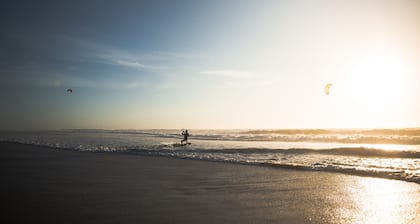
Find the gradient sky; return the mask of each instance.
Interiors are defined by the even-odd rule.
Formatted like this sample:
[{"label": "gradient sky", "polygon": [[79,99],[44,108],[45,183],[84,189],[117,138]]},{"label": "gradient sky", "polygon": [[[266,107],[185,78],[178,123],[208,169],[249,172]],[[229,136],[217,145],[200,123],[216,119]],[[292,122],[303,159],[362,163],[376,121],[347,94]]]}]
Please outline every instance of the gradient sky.
[{"label": "gradient sky", "polygon": [[[18,129],[105,128],[110,129],[179,128],[385,128],[420,127],[420,1],[397,0],[393,1],[313,1],[309,0],[271,1],[83,1],[3,1],[0,11],[0,96],[1,102],[0,129]],[[331,95],[325,95],[323,89],[326,83],[332,83]],[[65,92],[69,88],[74,89],[72,94]]]}]

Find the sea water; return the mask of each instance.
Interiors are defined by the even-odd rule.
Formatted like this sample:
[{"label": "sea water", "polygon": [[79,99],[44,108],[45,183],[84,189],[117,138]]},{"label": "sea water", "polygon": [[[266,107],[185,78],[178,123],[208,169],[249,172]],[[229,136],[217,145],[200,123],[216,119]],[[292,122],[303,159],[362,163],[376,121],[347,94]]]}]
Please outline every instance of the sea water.
[{"label": "sea water", "polygon": [[179,147],[179,143],[182,138],[181,130],[84,130],[25,131],[13,132],[0,132],[0,141],[30,144],[70,150],[96,152],[115,152],[192,159],[277,167],[281,168],[339,172],[351,174],[388,178],[420,183],[420,129],[326,130],[315,129],[309,130],[212,130],[189,130],[191,135],[189,140],[192,144]]}]

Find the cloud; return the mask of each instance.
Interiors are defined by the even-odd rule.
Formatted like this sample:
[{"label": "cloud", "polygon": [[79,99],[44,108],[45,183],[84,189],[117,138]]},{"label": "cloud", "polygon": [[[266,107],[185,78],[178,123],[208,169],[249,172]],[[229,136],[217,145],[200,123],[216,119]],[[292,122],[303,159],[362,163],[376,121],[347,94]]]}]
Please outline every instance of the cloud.
[{"label": "cloud", "polygon": [[171,60],[170,56],[161,55],[157,56],[152,53],[148,54],[140,54],[142,53],[134,54],[115,49],[108,49],[104,48],[102,49],[97,49],[97,51],[89,56],[91,60],[97,63],[101,63],[106,64],[117,66],[125,68],[135,69],[145,71],[145,70],[150,71],[154,71],[167,70],[171,68],[161,64],[168,64]]},{"label": "cloud", "polygon": [[150,84],[144,81],[134,79],[124,80],[120,79],[116,80],[113,79],[109,80],[93,80],[86,77],[80,76],[70,73],[63,72],[40,67],[36,69],[34,65],[30,67],[21,67],[14,70],[7,70],[7,74],[13,75],[12,78],[6,77],[2,77],[1,74],[6,72],[0,69],[0,80],[2,85],[25,85],[46,87],[63,88],[71,87],[74,88],[90,88],[107,89],[122,90],[140,88],[148,87]]},{"label": "cloud", "polygon": [[[149,74],[164,76],[176,74],[180,74],[178,78],[186,73],[181,71],[188,67],[192,59],[205,57],[203,55],[185,52],[144,51],[140,51],[133,49],[124,49],[92,41],[75,38],[71,36],[56,34],[52,34],[48,36],[48,42],[53,44],[54,51],[43,52],[49,56],[47,60],[37,58],[28,62],[24,61],[15,65],[5,66],[1,66],[0,71],[0,85],[23,85],[44,86],[60,88],[68,86],[119,89],[141,88],[153,86],[161,84],[153,81]],[[41,51],[41,46],[34,46],[35,51]],[[105,75],[102,75],[104,68],[106,68]]]},{"label": "cloud", "polygon": [[209,70],[205,71],[201,71],[200,74],[211,75],[215,76],[219,76],[235,78],[250,78],[255,74],[251,72],[250,72],[234,70]]},{"label": "cloud", "polygon": [[[69,75],[54,74],[54,75],[45,76],[39,81],[39,85],[44,86],[55,87],[59,88],[64,86],[67,87],[78,88],[76,87],[83,88],[89,88],[110,89],[119,90],[132,89],[146,87],[147,85],[146,83],[132,80],[130,82],[129,80],[125,81],[103,80],[99,81],[95,80],[91,80],[81,77]],[[59,85],[56,83],[59,82]]]},{"label": "cloud", "polygon": [[163,70],[168,69],[168,67],[151,65],[140,63],[136,61],[120,60],[114,60],[115,64],[126,67],[138,69],[145,70]]},{"label": "cloud", "polygon": [[170,68],[165,65],[169,64],[175,60],[182,60],[190,58],[199,57],[195,54],[193,54],[178,52],[141,52],[129,49],[122,49],[92,41],[74,38],[70,36],[59,35],[54,38],[65,43],[62,45],[67,45],[74,49],[78,49],[79,55],[69,59],[73,62],[77,57],[77,61],[83,61],[89,63],[95,63],[112,65],[141,70],[166,70]]}]

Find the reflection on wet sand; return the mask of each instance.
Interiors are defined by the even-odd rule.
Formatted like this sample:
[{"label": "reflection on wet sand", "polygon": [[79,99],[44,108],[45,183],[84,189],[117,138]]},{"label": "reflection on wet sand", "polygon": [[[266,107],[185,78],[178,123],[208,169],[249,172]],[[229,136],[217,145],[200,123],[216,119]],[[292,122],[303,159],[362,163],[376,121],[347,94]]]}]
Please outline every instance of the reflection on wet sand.
[{"label": "reflection on wet sand", "polygon": [[377,178],[358,178],[356,179],[347,179],[352,181],[350,182],[343,182],[343,187],[345,187],[348,194],[342,196],[342,203],[349,203],[344,206],[339,206],[336,211],[336,215],[340,217],[341,223],[394,223],[398,224],[409,223],[416,223],[416,220],[420,220],[420,212],[416,210],[420,209],[420,201],[418,197],[419,192],[417,184],[409,184],[399,181],[393,181]]}]

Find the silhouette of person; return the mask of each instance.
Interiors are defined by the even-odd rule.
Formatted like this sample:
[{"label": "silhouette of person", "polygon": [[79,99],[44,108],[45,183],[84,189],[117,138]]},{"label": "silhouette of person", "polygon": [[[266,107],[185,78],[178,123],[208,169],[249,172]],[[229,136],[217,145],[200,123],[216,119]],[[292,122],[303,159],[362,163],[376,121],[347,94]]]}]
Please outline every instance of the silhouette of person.
[{"label": "silhouette of person", "polygon": [[182,141],[181,139],[181,143],[182,145],[185,140],[185,144],[189,143],[187,142],[188,138],[189,135],[188,130],[184,130],[186,131],[182,131],[182,133],[183,137],[184,136]]}]

